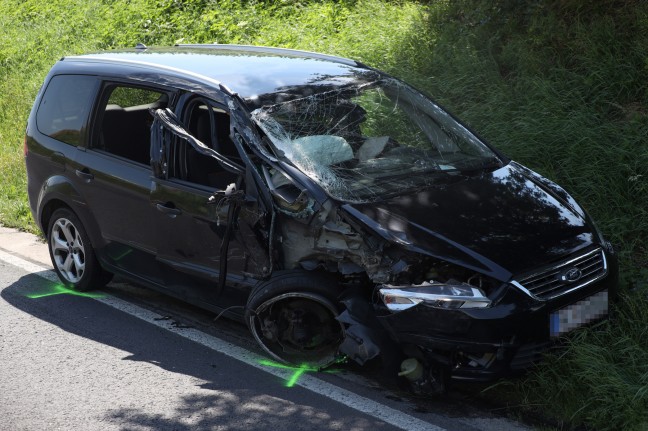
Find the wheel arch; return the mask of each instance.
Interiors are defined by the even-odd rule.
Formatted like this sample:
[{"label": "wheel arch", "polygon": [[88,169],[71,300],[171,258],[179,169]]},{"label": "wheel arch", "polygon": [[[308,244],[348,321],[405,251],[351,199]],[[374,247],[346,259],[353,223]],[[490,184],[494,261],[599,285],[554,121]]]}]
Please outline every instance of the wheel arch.
[{"label": "wheel arch", "polygon": [[57,175],[49,178],[43,185],[39,194],[38,203],[37,223],[46,238],[51,215],[59,208],[68,208],[79,218],[95,248],[100,248],[103,244],[103,239],[101,236],[99,227],[83,196],[79,193],[73,183],[67,178],[61,175]]},{"label": "wheel arch", "polygon": [[[336,319],[345,308],[339,298],[344,289],[333,276],[327,273],[298,270],[275,271],[269,279],[259,282],[249,295],[245,312],[245,320],[255,339],[268,354],[283,362],[298,365],[306,363],[320,367],[325,367],[337,361],[340,355],[337,349],[343,340],[345,332],[344,325]],[[291,323],[286,329],[279,329],[280,333],[269,336],[268,322],[280,317],[271,315],[276,304],[283,310],[303,308],[309,313],[318,317],[323,329],[319,333],[319,326],[308,324],[308,328],[293,328]],[[282,342],[289,339],[293,340],[293,335],[287,335],[287,331],[298,331],[310,331],[310,340],[321,338],[328,340],[320,347],[319,345],[312,350],[310,345],[298,351],[293,348],[297,345],[293,342],[287,350]],[[286,328],[286,325],[275,325],[279,328]],[[279,314],[285,317],[284,311]],[[269,324],[274,328],[273,323]]]}]

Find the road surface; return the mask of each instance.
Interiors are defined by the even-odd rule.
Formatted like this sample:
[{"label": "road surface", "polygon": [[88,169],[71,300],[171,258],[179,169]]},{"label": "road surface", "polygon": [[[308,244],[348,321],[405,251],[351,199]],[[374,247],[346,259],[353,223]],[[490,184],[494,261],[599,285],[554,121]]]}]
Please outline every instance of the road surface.
[{"label": "road surface", "polygon": [[101,291],[81,295],[63,289],[51,268],[46,246],[31,235],[0,227],[0,430],[271,430],[458,430],[479,431],[528,429],[523,425],[452,401],[420,399],[386,388],[354,371],[353,367],[343,366],[326,373],[318,373],[305,369],[287,369],[269,361],[256,346],[246,328],[237,323],[224,320],[213,321],[214,315],[169,298],[117,280]]}]

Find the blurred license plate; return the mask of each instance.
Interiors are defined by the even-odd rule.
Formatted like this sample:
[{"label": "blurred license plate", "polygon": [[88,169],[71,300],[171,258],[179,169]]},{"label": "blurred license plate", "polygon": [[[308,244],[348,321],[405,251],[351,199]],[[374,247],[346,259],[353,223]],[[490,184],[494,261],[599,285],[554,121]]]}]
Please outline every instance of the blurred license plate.
[{"label": "blurred license plate", "polygon": [[593,321],[600,319],[608,314],[608,291],[606,290],[584,299],[554,312],[550,316],[550,336],[556,337],[566,333],[574,329]]}]

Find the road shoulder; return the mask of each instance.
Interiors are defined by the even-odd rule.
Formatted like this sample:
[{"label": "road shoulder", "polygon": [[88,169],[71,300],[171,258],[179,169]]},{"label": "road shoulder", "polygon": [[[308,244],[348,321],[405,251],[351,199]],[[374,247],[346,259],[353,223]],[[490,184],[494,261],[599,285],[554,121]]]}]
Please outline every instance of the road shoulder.
[{"label": "road shoulder", "polygon": [[47,246],[44,240],[36,235],[0,225],[0,248],[7,252],[21,257],[34,263],[40,264],[50,268],[52,267]]}]

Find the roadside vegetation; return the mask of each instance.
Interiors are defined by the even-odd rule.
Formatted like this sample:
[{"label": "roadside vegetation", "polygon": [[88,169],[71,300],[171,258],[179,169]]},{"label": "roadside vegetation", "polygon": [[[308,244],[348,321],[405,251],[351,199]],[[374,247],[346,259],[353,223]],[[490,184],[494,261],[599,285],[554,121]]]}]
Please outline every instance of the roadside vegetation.
[{"label": "roadside vegetation", "polygon": [[136,45],[170,45],[176,43],[234,43],[289,47],[352,57],[406,79],[426,91],[508,155],[564,186],[590,213],[620,254],[622,285],[613,320],[579,332],[566,341],[566,347],[523,379],[502,382],[484,392],[488,398],[494,393],[506,403],[553,417],[563,429],[584,425],[597,429],[648,429],[648,3],[641,0],[532,0],[525,2],[510,0],[397,1],[362,0],[314,1],[281,0],[267,1],[201,0],[0,0],[0,163],[0,223],[36,233],[27,204],[22,144],[26,118],[45,74],[56,60],[65,55]]}]

